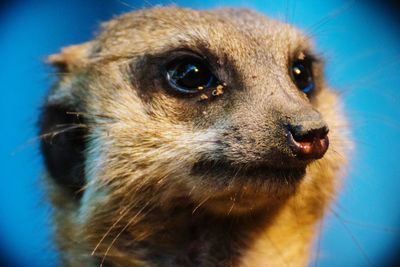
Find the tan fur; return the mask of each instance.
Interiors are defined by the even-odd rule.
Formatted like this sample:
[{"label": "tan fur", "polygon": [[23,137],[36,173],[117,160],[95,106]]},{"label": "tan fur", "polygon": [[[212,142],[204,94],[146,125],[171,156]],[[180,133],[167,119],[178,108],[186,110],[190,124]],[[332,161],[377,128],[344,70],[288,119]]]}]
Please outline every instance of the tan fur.
[{"label": "tan fur", "polygon": [[[48,61],[68,72],[60,76],[58,86],[51,92],[47,101],[54,105],[68,103],[78,115],[85,118],[88,145],[85,151],[85,184],[82,199],[72,198],[63,187],[48,179],[50,195],[55,208],[56,239],[60,250],[64,266],[97,266],[103,262],[110,266],[306,266],[312,257],[312,246],[318,232],[317,225],[332,200],[346,162],[345,158],[349,143],[346,123],[339,98],[325,85],[320,65],[314,74],[319,90],[310,100],[295,87],[288,74],[287,62],[294,53],[313,50],[308,38],[292,27],[247,10],[196,11],[174,8],[155,8],[126,14],[105,24],[99,36],[89,43],[64,49],[62,53],[50,57]],[[225,155],[239,163],[259,160],[259,153],[282,145],[265,129],[272,129],[277,122],[268,114],[295,114],[303,107],[319,110],[329,127],[330,148],[323,158],[308,164],[304,177],[296,181],[281,181],[258,179],[248,180],[237,177],[212,177],[193,175],[191,166],[205,157],[210,157],[216,141],[222,138],[231,145]],[[157,66],[152,66],[146,56],[161,55],[177,48],[185,48],[197,51],[209,50],[216,56],[221,67],[230,66],[220,73],[227,83],[221,94],[211,99],[184,99],[166,94],[159,77],[153,77]],[[227,132],[227,125],[236,125],[235,134],[242,136],[241,144],[235,143],[233,133]],[[235,74],[240,76],[240,84],[232,81]]]}]

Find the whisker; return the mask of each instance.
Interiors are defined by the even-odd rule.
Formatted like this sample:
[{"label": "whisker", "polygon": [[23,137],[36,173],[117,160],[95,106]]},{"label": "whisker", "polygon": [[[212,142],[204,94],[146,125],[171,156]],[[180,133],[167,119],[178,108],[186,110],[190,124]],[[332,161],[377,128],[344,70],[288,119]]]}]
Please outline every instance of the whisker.
[{"label": "whisker", "polygon": [[93,256],[95,252],[96,252],[98,248],[104,240],[115,227],[125,216],[125,215],[129,213],[129,212],[132,207],[133,206],[125,206],[120,212],[121,214],[115,222],[110,226],[106,232],[99,241],[96,245],[94,249],[92,250],[91,255]]},{"label": "whisker", "polygon": [[[301,225],[301,224],[299,220],[298,211],[299,210],[297,202],[297,198],[294,198],[293,205],[293,209],[292,209],[294,213],[295,217],[295,221],[298,227],[299,229]],[[298,235],[299,234],[302,238],[303,240],[307,240],[307,239],[304,235],[302,231],[296,231]]]},{"label": "whisker", "polygon": [[318,21],[306,29],[307,35],[310,36],[314,36],[317,32],[317,30],[326,24],[331,20],[336,17],[342,14],[346,11],[353,7],[357,1],[358,0],[353,0],[347,3],[346,3],[335,9]]},{"label": "whisker", "polygon": [[105,261],[105,259],[112,247],[117,240],[120,236],[134,221],[143,211],[148,205],[150,203],[148,202],[137,212],[135,216],[132,217],[122,229],[114,238],[106,250],[102,259],[101,264],[100,262],[100,267],[102,267]]},{"label": "whisker", "polygon": [[[58,135],[62,133],[68,132],[68,131],[80,128],[87,128],[89,127],[85,124],[73,124],[69,127],[67,127],[62,129],[49,132],[40,135],[35,139],[44,139],[50,137],[52,139]],[[61,124],[58,126],[64,126],[68,124],[62,125]]]},{"label": "whisker", "polygon": [[227,216],[229,216],[233,209],[236,203],[235,204],[236,200],[237,194],[236,192],[235,195],[232,201],[232,204],[227,214]]},{"label": "whisker", "polygon": [[361,227],[373,229],[383,232],[393,233],[396,234],[400,233],[400,229],[399,228],[391,227],[387,227],[379,225],[374,224],[364,223],[352,220],[344,219],[343,218],[343,222],[349,224],[355,225]]},{"label": "whisker", "polygon": [[330,209],[330,210],[335,217],[337,218],[340,223],[352,240],[353,242],[356,246],[361,254],[368,265],[369,266],[373,266],[372,262],[364,249],[361,245],[361,244],[352,232],[345,222],[343,222],[343,220],[339,214],[332,209]]},{"label": "whisker", "polygon": [[266,237],[271,244],[272,246],[280,257],[285,266],[290,266],[290,264],[286,258],[285,258],[283,253],[273,241],[268,235]]},{"label": "whisker", "polygon": [[[393,227],[389,227],[381,225],[369,223],[366,223],[350,219],[345,218],[342,216],[340,216],[343,222],[344,223],[353,225],[358,226],[364,228],[368,228],[383,232],[386,232],[396,234],[400,233],[400,228]],[[335,212],[338,214],[339,214],[336,210]],[[333,210],[333,207],[330,208]]]},{"label": "whisker", "polygon": [[72,126],[61,129],[49,132],[47,132],[38,136],[31,138],[20,145],[14,149],[11,153],[13,156],[39,141],[43,139],[50,138],[51,138],[50,142],[58,135],[75,129],[82,128],[88,128],[88,125],[84,124],[66,124],[63,126],[67,125],[71,125]]},{"label": "whisker", "polygon": [[68,111],[70,112],[66,112],[66,114],[72,115],[76,115],[78,119],[80,115],[81,116],[84,116],[86,118],[90,118],[90,117],[106,119],[114,120],[116,118],[106,115],[107,114],[90,113],[80,112],[72,111]]},{"label": "whisker", "polygon": [[198,208],[199,208],[211,198],[211,195],[208,196],[202,201],[193,209],[192,214],[194,214]]},{"label": "whisker", "polygon": [[317,246],[317,252],[315,258],[315,267],[318,267],[319,263],[321,247],[321,236],[324,222],[324,218],[323,216],[320,222],[319,221],[318,231]]},{"label": "whisker", "polygon": [[115,1],[123,6],[127,7],[131,9],[136,9],[139,7],[135,6],[134,6],[125,1],[121,0],[115,0]]},{"label": "whisker", "polygon": [[290,6],[291,2],[290,4],[291,1],[289,0],[285,0],[284,5],[285,3],[285,8],[284,6],[285,12],[285,23],[289,23],[290,10]]}]

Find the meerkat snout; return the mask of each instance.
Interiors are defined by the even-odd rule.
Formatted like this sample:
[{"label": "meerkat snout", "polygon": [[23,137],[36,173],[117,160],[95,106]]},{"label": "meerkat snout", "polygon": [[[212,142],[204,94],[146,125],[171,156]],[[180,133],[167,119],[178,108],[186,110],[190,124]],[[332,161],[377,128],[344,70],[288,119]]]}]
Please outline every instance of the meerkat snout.
[{"label": "meerkat snout", "polygon": [[318,112],[311,110],[310,114],[306,114],[296,119],[296,122],[288,125],[288,143],[296,157],[303,160],[318,159],[322,158],[328,149],[329,145],[329,141],[328,134],[329,130],[328,126],[324,121]]}]

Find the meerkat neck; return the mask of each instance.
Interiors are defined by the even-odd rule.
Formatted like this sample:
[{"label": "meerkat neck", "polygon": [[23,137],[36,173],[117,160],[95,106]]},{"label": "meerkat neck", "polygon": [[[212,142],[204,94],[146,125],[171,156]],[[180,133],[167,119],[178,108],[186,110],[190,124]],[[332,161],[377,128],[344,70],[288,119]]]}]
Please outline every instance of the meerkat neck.
[{"label": "meerkat neck", "polygon": [[[104,262],[103,266],[244,266],[264,266],[265,261],[270,266],[303,266],[307,264],[308,256],[315,224],[318,218],[303,221],[305,210],[300,208],[298,201],[295,208],[293,201],[289,200],[284,204],[239,216],[235,215],[216,215],[194,205],[162,207],[145,203],[137,203],[134,207],[122,208],[119,217],[109,217],[110,211],[103,211],[95,215],[97,221],[107,222],[101,228],[95,227],[85,227],[82,231],[72,232],[61,231],[59,238],[68,253],[64,255],[68,263],[74,265],[74,258],[78,264],[86,261],[81,255],[75,255],[74,244],[82,244],[86,251],[94,251],[93,255],[99,260],[87,259],[94,266],[98,266],[98,262]],[[70,219],[75,216],[64,216],[68,213],[60,213],[57,219],[67,225],[72,229],[78,229],[77,221]],[[82,240],[82,236],[89,237],[89,240]],[[178,201],[175,203],[185,203],[185,201]]]},{"label": "meerkat neck", "polygon": [[[120,253],[109,253],[106,260],[114,263],[118,261],[112,257],[116,254],[135,256],[138,260],[146,261],[143,265],[158,266],[239,266],[242,255],[257,237],[257,234],[268,228],[268,222],[274,218],[278,212],[278,207],[265,209],[243,215],[216,215],[194,205],[164,207],[144,205],[137,205],[135,209],[130,211],[129,217],[115,229],[116,233],[109,236],[115,236],[121,233],[118,239],[129,241],[130,246],[118,247],[118,243],[127,244],[126,242],[114,242],[114,248]],[[103,242],[105,246],[99,251],[98,256],[104,254],[101,250],[105,251],[109,248],[108,244],[112,243],[112,239]],[[186,203],[183,201],[176,201],[176,203]],[[126,263],[122,260],[121,267]]]},{"label": "meerkat neck", "polygon": [[240,252],[244,251],[255,235],[266,223],[266,218],[265,214],[259,213],[250,214],[245,216],[216,216],[190,206],[188,207],[175,207],[171,210],[164,210],[156,208],[148,213],[144,219],[135,227],[137,232],[140,228],[142,233],[138,232],[135,235],[142,236],[148,234],[146,238],[141,240],[142,245],[149,248],[144,259],[158,259],[161,266],[237,266],[240,256]]}]

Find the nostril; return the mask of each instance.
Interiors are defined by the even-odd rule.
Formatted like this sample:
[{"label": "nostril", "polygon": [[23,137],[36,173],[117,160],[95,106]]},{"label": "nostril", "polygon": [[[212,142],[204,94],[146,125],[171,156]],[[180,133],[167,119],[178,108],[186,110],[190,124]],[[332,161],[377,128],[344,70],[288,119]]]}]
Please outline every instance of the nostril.
[{"label": "nostril", "polygon": [[297,128],[291,129],[290,128],[290,132],[292,133],[294,139],[299,142],[311,142],[315,139],[322,139],[326,137],[329,131],[327,127],[324,126],[324,127],[316,129],[312,129],[307,131],[295,130]]},{"label": "nostril", "polygon": [[320,128],[315,129],[307,130],[302,129],[302,127],[294,127],[289,129],[289,144],[292,150],[298,158],[303,159],[318,159],[323,157],[327,150],[329,145],[329,140],[327,135],[329,131],[327,127],[325,126]]}]

